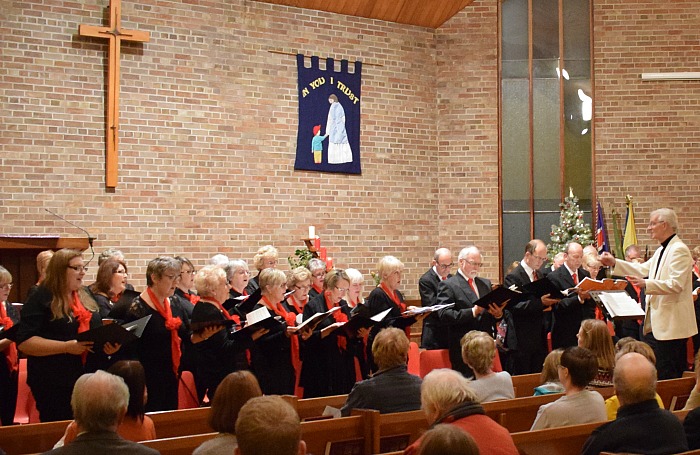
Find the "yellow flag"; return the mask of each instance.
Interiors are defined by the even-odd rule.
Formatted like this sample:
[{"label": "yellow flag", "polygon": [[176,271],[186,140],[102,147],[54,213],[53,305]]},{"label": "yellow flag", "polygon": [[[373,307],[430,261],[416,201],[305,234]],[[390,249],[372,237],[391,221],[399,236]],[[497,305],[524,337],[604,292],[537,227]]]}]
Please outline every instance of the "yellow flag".
[{"label": "yellow flag", "polygon": [[625,226],[623,246],[623,251],[627,249],[628,246],[638,244],[637,240],[635,224],[633,209],[633,205],[632,198],[629,194],[626,198],[627,212],[627,218]]}]

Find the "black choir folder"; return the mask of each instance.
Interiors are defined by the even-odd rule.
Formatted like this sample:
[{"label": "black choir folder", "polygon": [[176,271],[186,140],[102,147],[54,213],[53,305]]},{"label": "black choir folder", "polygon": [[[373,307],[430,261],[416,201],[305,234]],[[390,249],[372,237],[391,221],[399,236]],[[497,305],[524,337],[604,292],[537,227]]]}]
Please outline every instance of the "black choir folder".
[{"label": "black choir folder", "polygon": [[501,286],[497,286],[490,292],[479,298],[474,304],[474,306],[479,306],[488,310],[490,304],[493,303],[500,306],[505,302],[509,301],[508,305],[504,309],[513,304],[517,303],[522,296],[522,292]]},{"label": "black choir folder", "polygon": [[536,297],[540,298],[545,295],[550,294],[550,297],[556,299],[561,299],[567,296],[559,290],[548,278],[543,278],[524,285],[521,288],[524,293],[536,296]]},{"label": "black choir folder", "polygon": [[352,338],[356,336],[357,331],[363,328],[370,328],[376,324],[381,323],[391,310],[390,308],[371,317],[367,317],[366,315],[359,313],[352,315],[350,319],[344,324],[336,329],[342,331],[344,336]]},{"label": "black choir folder", "polygon": [[233,338],[236,339],[246,336],[250,337],[252,333],[260,329],[268,329],[270,333],[278,332],[286,329],[286,323],[278,316],[272,316],[267,307],[263,306],[248,313],[246,320],[246,325],[242,328],[233,332]]},{"label": "black choir folder", "polygon": [[236,305],[236,307],[242,314],[246,314],[251,312],[257,303],[261,300],[262,296],[260,287],[251,294],[247,296],[240,296],[235,298],[234,300],[240,300]]},{"label": "black choir folder", "polygon": [[104,320],[103,325],[78,334],[76,338],[79,341],[92,341],[93,343],[92,352],[102,352],[105,343],[109,342],[113,344],[117,343],[123,346],[140,338],[147,324],[151,317],[151,314],[145,317],[122,325],[110,320]]},{"label": "black choir folder", "polygon": [[308,329],[313,330],[323,321],[342,308],[338,306],[334,307],[327,311],[322,313],[316,313],[312,316],[295,327],[295,332],[299,332]]}]

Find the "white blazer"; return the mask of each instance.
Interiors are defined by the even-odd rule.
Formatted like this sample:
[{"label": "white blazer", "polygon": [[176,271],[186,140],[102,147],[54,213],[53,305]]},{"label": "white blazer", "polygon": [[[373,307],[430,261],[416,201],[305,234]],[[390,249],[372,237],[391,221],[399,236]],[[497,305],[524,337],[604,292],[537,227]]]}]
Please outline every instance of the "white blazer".
[{"label": "white blazer", "polygon": [[614,271],[614,275],[630,275],[642,277],[646,277],[646,316],[644,324],[644,333],[653,332],[654,337],[659,340],[671,340],[688,338],[698,333],[692,295],[692,271],[693,261],[689,248],[675,235],[668,245],[657,272],[657,265],[661,251],[660,246],[648,261],[642,264],[632,263],[617,259]]}]

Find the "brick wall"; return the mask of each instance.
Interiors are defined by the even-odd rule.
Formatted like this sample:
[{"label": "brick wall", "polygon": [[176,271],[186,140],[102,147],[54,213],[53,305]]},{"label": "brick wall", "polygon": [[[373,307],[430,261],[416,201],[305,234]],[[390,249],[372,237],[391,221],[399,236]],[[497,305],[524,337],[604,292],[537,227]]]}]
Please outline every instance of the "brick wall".
[{"label": "brick wall", "polygon": [[667,72],[698,71],[700,65],[700,3],[693,0],[682,0],[671,2],[627,0],[594,0],[595,130],[596,176],[597,193],[609,217],[613,206],[624,215],[624,194],[634,196],[638,241],[653,251],[656,245],[645,232],[649,211],[667,205],[679,214],[680,236],[691,248],[700,245],[700,214],[697,208],[699,189],[698,172],[700,165],[700,81],[641,81],[642,72]]},{"label": "brick wall", "polygon": [[[98,40],[77,36],[78,24],[103,25],[108,1],[64,1],[5,2],[2,13],[0,91],[3,203],[0,210],[4,234],[30,235],[52,233],[75,236],[81,233],[43,211],[46,206],[96,235],[96,250],[119,246],[126,254],[134,284],[143,285],[146,262],[159,254],[184,254],[199,267],[216,252],[250,260],[258,247],[271,242],[279,248],[283,266],[313,224],[337,267],[355,266],[368,275],[382,255],[394,254],[407,264],[406,295],[417,297],[417,279],[425,270],[438,240],[436,109],[435,30],[250,2],[132,0],[123,1],[123,27],[151,32],[150,43],[122,45],[119,185],[113,193],[104,190],[104,112],[106,45]],[[362,125],[362,176],[293,172],[296,137],[296,64],[294,56],[274,54],[270,50],[365,61],[363,76]]]}]

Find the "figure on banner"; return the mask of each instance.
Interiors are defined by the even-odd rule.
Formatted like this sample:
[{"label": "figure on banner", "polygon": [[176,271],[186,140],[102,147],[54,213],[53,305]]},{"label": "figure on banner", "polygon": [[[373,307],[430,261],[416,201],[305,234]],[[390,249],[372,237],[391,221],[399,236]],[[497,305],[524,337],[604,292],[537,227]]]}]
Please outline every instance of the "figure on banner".
[{"label": "figure on banner", "polygon": [[316,125],[313,129],[314,136],[312,140],[311,146],[315,164],[322,164],[323,141],[328,137],[328,134],[324,135],[320,135],[321,129],[321,125]]},{"label": "figure on banner", "polygon": [[330,106],[327,122],[326,133],[329,137],[328,160],[328,164],[338,164],[353,162],[352,152],[348,140],[345,124],[345,112],[336,95],[331,94],[328,99]]}]

